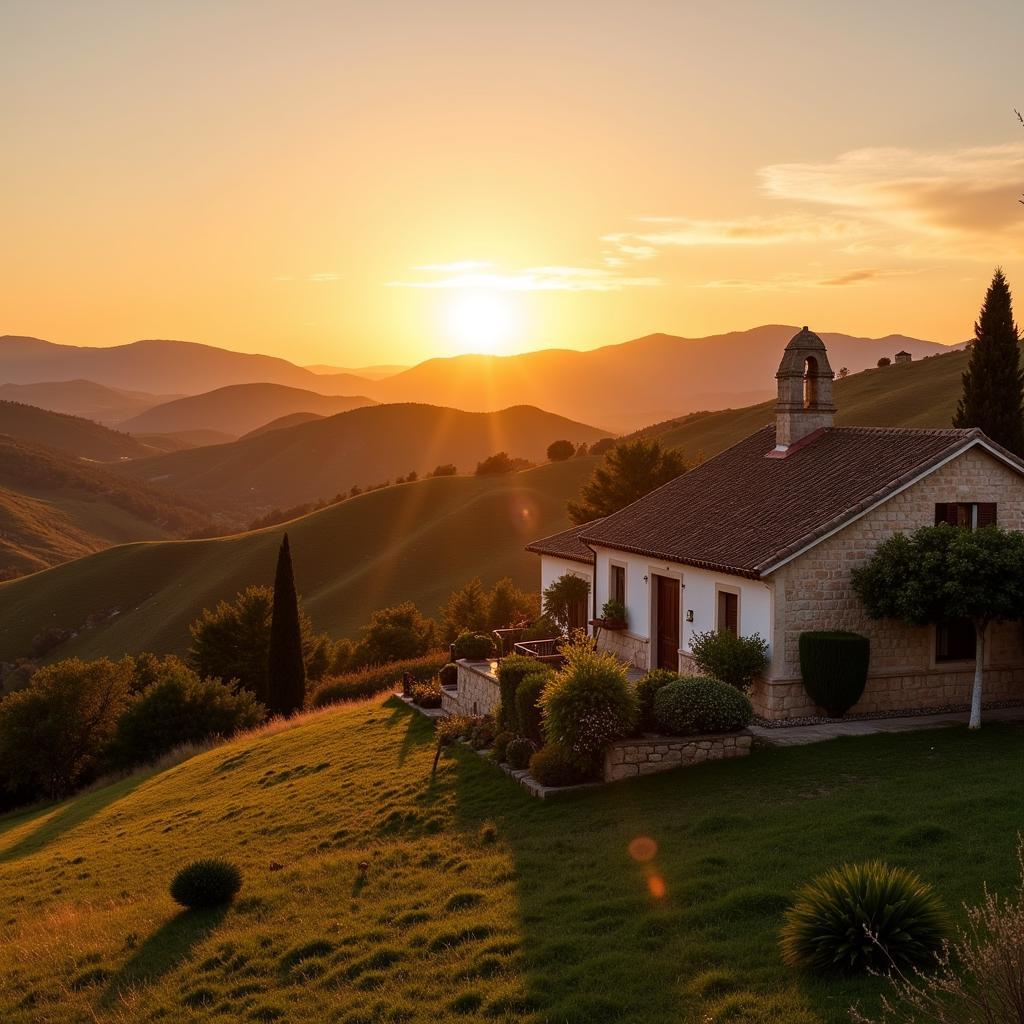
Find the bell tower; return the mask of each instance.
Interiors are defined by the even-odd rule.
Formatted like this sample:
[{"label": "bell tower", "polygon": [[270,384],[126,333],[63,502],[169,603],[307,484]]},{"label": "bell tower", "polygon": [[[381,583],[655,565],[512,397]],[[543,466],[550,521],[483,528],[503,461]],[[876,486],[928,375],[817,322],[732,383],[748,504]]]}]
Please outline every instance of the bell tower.
[{"label": "bell tower", "polygon": [[791,339],[786,348],[776,376],[778,383],[778,399],[776,409],[776,453],[780,453],[815,431],[832,426],[835,412],[832,397],[832,383],[835,375],[829,364],[825,345],[819,337],[805,327]]}]

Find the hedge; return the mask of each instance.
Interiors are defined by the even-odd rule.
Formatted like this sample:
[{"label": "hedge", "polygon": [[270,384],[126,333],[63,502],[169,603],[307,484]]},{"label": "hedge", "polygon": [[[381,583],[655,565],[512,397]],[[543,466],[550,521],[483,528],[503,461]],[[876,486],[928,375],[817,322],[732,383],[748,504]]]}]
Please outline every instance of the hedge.
[{"label": "hedge", "polygon": [[326,678],[313,693],[309,700],[310,706],[317,708],[337,703],[367,698],[388,690],[393,690],[400,686],[405,672],[409,672],[416,682],[426,682],[434,678],[448,662],[448,651],[435,651],[419,657],[392,662],[384,665],[372,666],[356,671]]},{"label": "hedge", "polygon": [[851,632],[810,631],[801,633],[799,640],[800,669],[804,687],[809,696],[832,717],[841,717],[858,702],[865,688],[870,658],[870,644],[867,637]]}]

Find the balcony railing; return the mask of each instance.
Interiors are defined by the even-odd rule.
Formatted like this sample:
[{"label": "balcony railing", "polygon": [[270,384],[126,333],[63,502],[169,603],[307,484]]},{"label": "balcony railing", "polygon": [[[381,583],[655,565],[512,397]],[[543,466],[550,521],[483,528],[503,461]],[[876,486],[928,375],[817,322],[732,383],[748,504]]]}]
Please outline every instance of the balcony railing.
[{"label": "balcony railing", "polygon": [[515,653],[530,657],[543,663],[560,666],[565,659],[561,653],[561,646],[565,642],[563,637],[552,638],[535,640],[526,640],[515,643],[514,648]]}]

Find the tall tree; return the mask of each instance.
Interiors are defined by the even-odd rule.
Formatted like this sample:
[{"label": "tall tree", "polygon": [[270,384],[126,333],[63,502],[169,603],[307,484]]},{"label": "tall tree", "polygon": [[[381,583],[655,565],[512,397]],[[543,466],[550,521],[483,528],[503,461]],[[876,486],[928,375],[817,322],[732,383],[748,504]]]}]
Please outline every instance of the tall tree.
[{"label": "tall tree", "polygon": [[868,562],[853,572],[853,585],[869,616],[877,619],[894,618],[917,626],[967,619],[973,623],[976,638],[974,680],[971,698],[970,728],[980,728],[985,651],[988,628],[994,621],[1011,621],[1024,617],[1024,534],[992,526],[973,530],[943,524],[919,529],[909,537],[899,533],[882,543]]},{"label": "tall tree", "polygon": [[279,553],[275,577],[268,658],[268,709],[273,713],[291,715],[304,706],[306,677],[302,641],[302,631],[287,532],[283,538]]},{"label": "tall tree", "polygon": [[1020,367],[1019,334],[1013,318],[1011,293],[1001,268],[997,268],[986,294],[979,318],[975,325],[975,336],[967,369],[962,378],[963,389],[953,422],[955,427],[979,427],[990,438],[1019,455],[1024,455],[1024,378]]},{"label": "tall tree", "polygon": [[569,501],[566,508],[573,523],[579,525],[601,518],[621,509],[685,472],[688,466],[681,451],[663,447],[659,441],[639,438],[633,442],[619,442],[607,452],[603,462],[595,469],[591,479],[584,485],[579,501]]}]

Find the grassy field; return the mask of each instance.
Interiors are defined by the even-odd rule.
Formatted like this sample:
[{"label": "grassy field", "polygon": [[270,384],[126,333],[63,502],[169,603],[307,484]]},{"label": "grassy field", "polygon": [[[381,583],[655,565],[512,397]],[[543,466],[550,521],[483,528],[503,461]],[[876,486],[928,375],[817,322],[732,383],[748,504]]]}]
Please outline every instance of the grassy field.
[{"label": "grassy field", "polygon": [[91,657],[144,650],[178,652],[188,646],[188,626],[203,608],[232,597],[247,584],[272,582],[277,550],[284,528],[289,532],[298,587],[316,626],[336,636],[352,635],[378,608],[413,599],[426,613],[434,613],[454,588],[476,575],[488,582],[510,575],[521,587],[538,587],[539,560],[523,548],[530,541],[568,526],[565,505],[591,473],[596,460],[584,457],[505,477],[458,477],[431,479],[376,491],[278,527],[214,540],[143,543],[120,546],[0,586],[0,661],[27,654],[33,637],[48,624],[77,629],[92,611],[113,613],[104,622],[54,651],[54,655]]},{"label": "grassy field", "polygon": [[[781,915],[799,884],[838,861],[877,857],[914,869],[931,881],[959,918],[961,901],[978,899],[983,881],[1008,894],[1015,880],[1015,833],[1024,826],[1024,775],[1020,772],[1021,730],[1008,727],[882,736],[755,753],[750,759],[701,766],[540,803],[467,749],[459,749],[431,779],[432,731],[429,722],[393,701],[328,710],[281,731],[245,737],[162,771],[131,777],[54,807],[0,819],[0,935],[6,955],[0,965],[0,1018],[10,1022],[274,1021],[352,1024],[469,1020],[572,1024],[696,1024],[705,1020],[770,1024],[840,1024],[850,1003],[873,1008],[880,983],[873,979],[826,983],[788,972],[780,963],[776,942]],[[226,913],[180,913],[167,896],[168,881],[180,866],[198,856],[229,856],[244,870],[240,899]],[[629,844],[639,836],[655,840],[658,853],[646,863],[632,859]]]},{"label": "grassy field", "polygon": [[[961,390],[961,376],[967,365],[968,352],[962,350],[905,364],[867,370],[835,381],[836,425],[926,427],[950,427]],[[667,445],[682,447],[689,456],[702,451],[708,456],[714,455],[773,421],[775,400],[753,406],[698,415],[688,420],[649,428],[641,433],[658,437]]]}]

